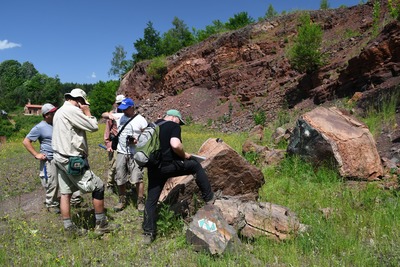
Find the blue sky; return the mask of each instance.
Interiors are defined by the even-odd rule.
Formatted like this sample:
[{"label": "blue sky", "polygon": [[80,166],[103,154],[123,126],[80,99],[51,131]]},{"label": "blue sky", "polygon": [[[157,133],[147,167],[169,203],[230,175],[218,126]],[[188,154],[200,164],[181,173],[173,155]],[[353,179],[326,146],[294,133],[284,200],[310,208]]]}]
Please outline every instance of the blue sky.
[{"label": "blue sky", "polygon": [[[203,29],[214,20],[225,22],[239,12],[246,12],[255,20],[265,15],[270,3],[278,13],[299,10],[312,10],[319,9],[320,0],[281,0],[277,1],[255,0],[204,0],[200,1],[180,0],[147,0],[141,1],[123,0],[3,0],[0,6],[0,62],[12,59],[22,63],[28,61],[32,63],[38,71],[51,77],[59,76],[61,82],[94,83],[116,78],[108,76],[112,55],[117,45],[122,45],[127,52],[129,59],[134,50],[133,43],[138,39],[143,37],[143,32],[149,21],[153,21],[153,27],[161,34],[172,28],[172,21],[175,16],[184,21],[189,28]],[[361,0],[327,0],[331,8],[336,8],[342,5],[351,6],[359,4]]]}]

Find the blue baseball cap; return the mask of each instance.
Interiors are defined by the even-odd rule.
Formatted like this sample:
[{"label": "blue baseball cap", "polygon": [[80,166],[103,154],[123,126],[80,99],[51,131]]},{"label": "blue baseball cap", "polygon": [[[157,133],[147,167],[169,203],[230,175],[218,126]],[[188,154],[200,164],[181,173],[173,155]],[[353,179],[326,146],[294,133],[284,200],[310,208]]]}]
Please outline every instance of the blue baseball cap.
[{"label": "blue baseball cap", "polygon": [[130,98],[127,98],[123,99],[121,103],[118,107],[118,109],[122,110],[126,110],[127,108],[135,106],[134,105],[134,101]]}]

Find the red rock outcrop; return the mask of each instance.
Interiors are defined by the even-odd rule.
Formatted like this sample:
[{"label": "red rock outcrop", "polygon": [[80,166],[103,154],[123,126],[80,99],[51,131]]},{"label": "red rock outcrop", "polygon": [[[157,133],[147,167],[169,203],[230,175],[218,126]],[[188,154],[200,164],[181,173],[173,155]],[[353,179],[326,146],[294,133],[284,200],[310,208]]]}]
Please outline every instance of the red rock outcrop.
[{"label": "red rock outcrop", "polygon": [[[370,99],[377,95],[373,91],[392,87],[399,82],[399,42],[400,26],[399,22],[390,23],[376,37],[372,36],[373,20],[373,3],[368,3],[345,8],[311,11],[311,19],[323,28],[323,41],[321,50],[325,55],[326,65],[314,73],[306,74],[299,73],[291,68],[286,55],[297,33],[298,19],[300,12],[295,12],[269,20],[260,21],[239,30],[216,35],[198,44],[183,49],[174,55],[167,58],[167,73],[161,81],[154,80],[146,74],[146,68],[149,62],[139,62],[122,80],[118,93],[122,93],[132,97],[142,105],[142,112],[148,119],[154,119],[169,108],[179,108],[185,117],[191,117],[195,122],[206,123],[210,121],[224,131],[245,131],[254,127],[253,112],[261,111],[265,112],[267,122],[276,119],[278,114],[287,107],[299,109],[307,108],[311,105],[320,104],[338,97],[351,97],[355,91],[363,92],[363,100]],[[381,7],[381,21],[386,20],[387,4],[383,3]],[[185,94],[185,98],[181,97],[185,91],[191,92]],[[202,99],[197,96],[199,91]]]}]

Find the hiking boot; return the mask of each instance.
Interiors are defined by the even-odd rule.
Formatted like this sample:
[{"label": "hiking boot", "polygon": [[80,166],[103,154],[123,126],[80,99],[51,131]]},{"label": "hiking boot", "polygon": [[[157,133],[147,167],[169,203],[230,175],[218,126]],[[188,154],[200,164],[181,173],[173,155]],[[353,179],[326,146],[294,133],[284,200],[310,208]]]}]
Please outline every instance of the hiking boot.
[{"label": "hiking boot", "polygon": [[119,198],[119,201],[117,205],[113,208],[115,212],[119,212],[123,210],[126,206],[126,197],[125,195],[121,195]]},{"label": "hiking boot", "polygon": [[140,213],[143,213],[145,208],[145,200],[142,196],[141,198],[138,198],[137,204],[137,208]]},{"label": "hiking boot", "polygon": [[119,228],[120,228],[120,226],[119,224],[115,224],[109,223],[107,218],[100,221],[96,221],[96,225],[94,231],[95,234],[100,236],[106,233],[109,233],[114,231]]},{"label": "hiking boot", "polygon": [[150,233],[144,233],[142,236],[142,243],[145,245],[150,245],[155,239],[155,235]]},{"label": "hiking boot", "polygon": [[49,206],[51,207],[47,207],[47,211],[51,213],[58,214],[60,214],[60,208],[56,206]]},{"label": "hiking boot", "polygon": [[83,228],[80,228],[74,224],[73,224],[66,228],[64,228],[64,230],[65,234],[70,237],[74,237],[83,236],[87,234],[87,230]]}]

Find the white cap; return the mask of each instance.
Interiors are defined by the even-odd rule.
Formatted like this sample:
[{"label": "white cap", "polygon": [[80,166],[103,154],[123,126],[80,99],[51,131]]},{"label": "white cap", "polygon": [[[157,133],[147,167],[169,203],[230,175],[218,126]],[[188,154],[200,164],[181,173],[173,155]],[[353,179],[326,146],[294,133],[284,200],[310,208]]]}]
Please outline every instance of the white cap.
[{"label": "white cap", "polygon": [[86,94],[83,90],[79,88],[77,88],[73,89],[70,93],[66,93],[65,96],[69,95],[70,96],[74,98],[78,98],[80,97],[84,99],[86,105],[90,105],[87,99],[87,95]]},{"label": "white cap", "polygon": [[51,112],[55,112],[57,109],[54,105],[47,103],[43,105],[41,109],[42,115],[44,115]]},{"label": "white cap", "polygon": [[124,95],[117,95],[115,101],[115,103],[120,104],[122,101],[123,99],[124,101],[125,97]]}]

